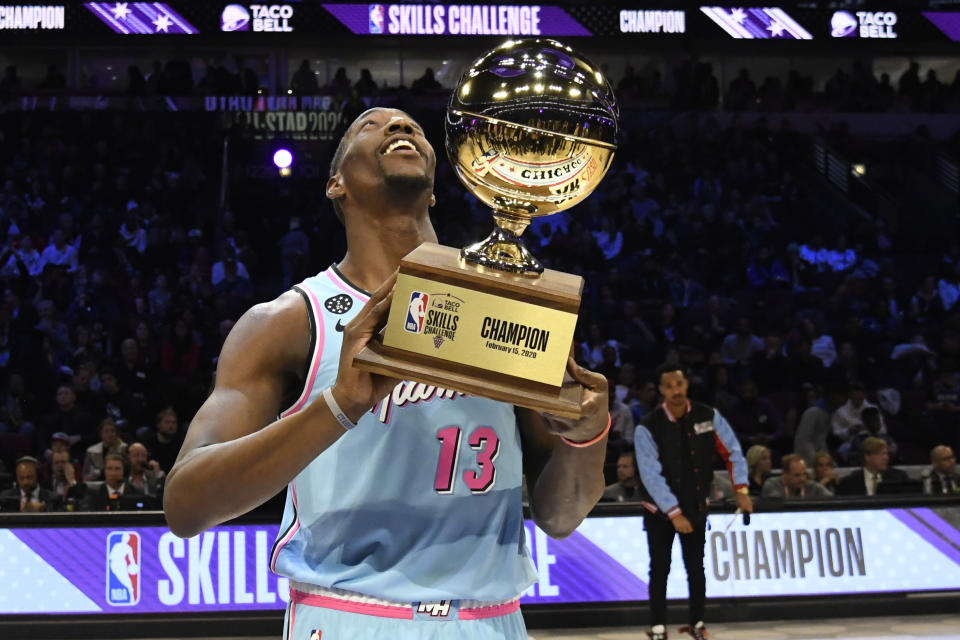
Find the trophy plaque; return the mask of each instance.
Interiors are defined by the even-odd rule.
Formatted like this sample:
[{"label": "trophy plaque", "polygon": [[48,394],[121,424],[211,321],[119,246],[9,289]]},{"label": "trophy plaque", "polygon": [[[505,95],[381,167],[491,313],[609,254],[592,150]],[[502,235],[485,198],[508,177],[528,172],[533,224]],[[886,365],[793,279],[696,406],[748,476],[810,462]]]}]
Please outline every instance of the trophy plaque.
[{"label": "trophy plaque", "polygon": [[553,214],[577,204],[589,195],[607,172],[616,149],[618,109],[609,83],[596,67],[573,49],[554,40],[539,38],[508,41],[475,60],[456,85],[446,113],[446,151],[462,183],[492,210],[496,227],[487,239],[460,250],[427,242],[402,259],[385,330],[354,358],[354,365],[366,370],[490,398],[564,417],[579,417],[581,387],[566,373],[583,287],[583,278],[545,268],[519,238],[533,218]]}]

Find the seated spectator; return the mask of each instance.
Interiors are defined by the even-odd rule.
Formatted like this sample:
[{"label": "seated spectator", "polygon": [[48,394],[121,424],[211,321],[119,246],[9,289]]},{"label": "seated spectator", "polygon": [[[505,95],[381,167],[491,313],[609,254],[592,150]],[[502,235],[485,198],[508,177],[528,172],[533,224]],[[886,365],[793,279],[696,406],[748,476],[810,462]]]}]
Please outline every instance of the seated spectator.
[{"label": "seated spectator", "polygon": [[101,441],[87,448],[83,466],[83,481],[93,481],[102,479],[104,462],[107,455],[114,454],[125,456],[127,451],[127,445],[118,436],[117,425],[112,417],[106,417],[100,421],[99,432],[100,440]]},{"label": "seated spectator", "polygon": [[806,461],[800,456],[796,454],[788,454],[782,458],[782,475],[768,478],[764,483],[761,496],[768,498],[803,499],[832,497],[832,493],[817,482],[808,478]]},{"label": "seated spectator", "polygon": [[894,493],[902,491],[908,480],[906,473],[901,470],[889,467],[889,454],[887,443],[880,438],[870,437],[863,442],[863,466],[855,470],[840,480],[837,486],[837,495],[848,495],[873,496],[883,493]]},{"label": "seated spectator", "polygon": [[611,428],[608,442],[616,444],[619,443],[624,443],[628,444],[633,443],[635,426],[633,415],[628,405],[616,398],[616,386],[611,384],[609,387],[609,409],[611,420]]},{"label": "seated spectator", "polygon": [[119,510],[121,496],[139,495],[139,491],[124,480],[125,474],[125,462],[122,456],[110,453],[105,457],[104,468],[104,482],[94,490],[88,492],[85,511],[114,511]]},{"label": "seated spectator", "polygon": [[147,435],[142,441],[148,451],[152,453],[153,459],[157,461],[160,469],[165,473],[169,473],[179,453],[182,443],[182,438],[178,435],[179,426],[176,412],[170,406],[157,413],[155,431]]},{"label": "seated spectator", "polygon": [[[863,410],[869,407],[877,408],[875,405],[866,400],[866,393],[862,384],[856,383],[849,388],[847,402],[833,413],[831,423],[833,434],[842,442],[849,442],[863,425],[862,414]],[[881,422],[880,433],[887,433],[881,414]]]},{"label": "seated spectator", "polygon": [[53,453],[50,465],[51,469],[50,488],[67,511],[77,510],[84,500],[86,491],[86,484],[78,481],[80,474],[78,467],[71,459],[68,451],[63,450]]},{"label": "seated spectator", "polygon": [[763,486],[766,480],[771,475],[772,463],[771,452],[767,447],[760,445],[754,445],[748,449],[745,457],[748,465],[749,487],[749,491],[751,495],[761,495]]},{"label": "seated spectator", "polygon": [[442,89],[442,85],[435,79],[434,71],[431,67],[427,67],[422,76],[414,80],[411,86],[412,93],[419,94],[433,92]]},{"label": "seated spectator", "polygon": [[291,83],[291,90],[297,95],[311,95],[318,92],[319,86],[315,72],[310,67],[309,60],[303,59],[297,70],[293,75]]},{"label": "seated spectator", "polygon": [[836,492],[836,486],[839,481],[839,477],[836,472],[836,463],[830,453],[825,451],[820,451],[815,454],[813,458],[813,472],[814,480],[822,485],[834,495]]},{"label": "seated spectator", "polygon": [[737,322],[737,331],[726,336],[721,345],[720,352],[723,361],[729,364],[738,363],[745,366],[754,356],[764,353],[764,342],[757,336],[752,333],[750,321],[745,317],[741,317]]},{"label": "seated spectator", "polygon": [[12,488],[0,493],[0,511],[15,512],[43,512],[59,510],[60,504],[56,494],[40,486],[38,481],[40,466],[39,461],[31,456],[25,456],[18,459],[15,467],[16,487]]},{"label": "seated spectator", "polygon": [[830,414],[827,410],[821,387],[806,382],[804,388],[807,405],[801,414],[794,434],[794,451],[800,455],[811,464],[813,464],[815,452],[827,450],[827,438],[830,431]]},{"label": "seated spectator", "polygon": [[771,446],[773,442],[779,438],[784,430],[783,421],[778,410],[768,399],[760,397],[756,382],[750,378],[741,382],[738,399],[730,409],[728,418],[744,448],[759,444]]},{"label": "seated spectator", "polygon": [[128,450],[130,468],[127,482],[144,495],[152,497],[159,497],[162,492],[165,475],[157,461],[148,459],[148,451],[142,443],[136,442],[131,444]]},{"label": "seated spectator", "polygon": [[606,487],[601,500],[605,502],[633,502],[638,500],[638,474],[636,459],[633,451],[623,451],[617,459],[617,482]]},{"label": "seated spectator", "polygon": [[876,407],[865,407],[860,415],[863,423],[850,442],[844,443],[837,449],[838,456],[849,466],[859,465],[862,461],[862,446],[867,437],[878,437],[887,443],[890,455],[895,457],[897,450],[897,445],[889,435],[880,433],[881,423],[882,418],[880,409]]},{"label": "seated spectator", "polygon": [[83,411],[76,406],[76,396],[71,385],[63,384],[58,387],[56,394],[56,400],[57,410],[43,417],[40,422],[39,434],[43,441],[48,441],[53,433],[63,433],[71,439],[71,444],[89,437],[93,429],[94,420],[91,415]]},{"label": "seated spectator", "polygon": [[938,445],[931,450],[930,454],[931,468],[924,471],[923,476],[923,493],[930,495],[953,494],[960,494],[960,473],[957,472],[955,455],[951,447],[944,445]]}]

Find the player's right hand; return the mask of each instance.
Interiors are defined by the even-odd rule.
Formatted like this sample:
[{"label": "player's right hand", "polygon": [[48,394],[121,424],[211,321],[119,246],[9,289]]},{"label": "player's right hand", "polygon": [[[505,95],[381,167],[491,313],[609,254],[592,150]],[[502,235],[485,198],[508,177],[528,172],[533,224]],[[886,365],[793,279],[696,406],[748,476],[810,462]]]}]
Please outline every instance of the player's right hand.
[{"label": "player's right hand", "polygon": [[677,532],[683,534],[692,533],[693,529],[692,525],[688,519],[685,516],[681,515],[672,519],[672,523],[674,527]]},{"label": "player's right hand", "polygon": [[358,314],[344,327],[337,380],[332,390],[335,400],[348,417],[355,423],[380,400],[390,393],[399,381],[390,377],[363,371],[353,366],[353,359],[385,325],[390,307],[393,291],[398,272],[394,272],[374,293]]}]

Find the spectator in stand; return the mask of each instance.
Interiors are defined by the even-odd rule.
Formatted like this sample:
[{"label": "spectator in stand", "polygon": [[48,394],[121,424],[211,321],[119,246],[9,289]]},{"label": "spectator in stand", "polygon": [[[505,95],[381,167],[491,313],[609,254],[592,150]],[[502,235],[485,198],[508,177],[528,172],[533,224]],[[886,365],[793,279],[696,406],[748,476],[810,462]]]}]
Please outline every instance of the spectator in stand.
[{"label": "spectator in stand", "polygon": [[772,457],[770,449],[761,445],[754,445],[747,450],[746,459],[748,470],[748,488],[750,495],[761,495],[763,486],[767,479],[771,476],[772,468]]},{"label": "spectator in stand", "polygon": [[94,490],[88,492],[85,511],[115,511],[120,509],[120,498],[124,496],[138,495],[140,492],[125,480],[125,458],[117,454],[108,454],[105,459],[104,466],[104,482]]},{"label": "spectator in stand", "polygon": [[177,319],[174,326],[173,335],[164,342],[161,349],[161,369],[167,376],[180,377],[189,377],[196,371],[199,363],[199,349],[190,332],[185,319],[182,317]]},{"label": "spectator in stand", "polygon": [[0,493],[0,511],[36,512],[55,511],[59,509],[60,505],[56,495],[44,488],[40,487],[38,480],[40,467],[39,462],[35,457],[25,456],[17,460],[15,468],[15,474],[17,486]]},{"label": "spectator in stand", "polygon": [[164,317],[171,299],[171,293],[169,290],[166,276],[162,274],[156,276],[154,283],[155,285],[148,294],[149,311],[151,316],[158,319]]},{"label": "spectator in stand", "polygon": [[56,390],[56,410],[46,415],[41,419],[38,434],[42,442],[49,442],[53,433],[62,433],[79,441],[88,441],[92,439],[94,420],[92,416],[81,410],[76,406],[76,397],[72,387],[68,384],[62,384]]},{"label": "spectator in stand", "polygon": [[291,217],[288,232],[282,236],[279,242],[283,282],[284,286],[289,288],[294,282],[298,282],[306,267],[306,261],[310,253],[310,243],[309,238],[300,227],[300,217]]},{"label": "spectator in stand", "polygon": [[823,396],[822,388],[806,382],[803,387],[803,394],[806,403],[806,407],[801,414],[794,434],[794,451],[800,455],[812,465],[814,461],[815,452],[827,450],[827,441],[831,431],[831,414],[828,409],[826,400]]},{"label": "spectator in stand", "polygon": [[179,428],[176,412],[170,406],[157,413],[155,431],[145,437],[142,441],[159,465],[160,470],[167,474],[171,469],[179,453],[182,443],[182,438],[178,432]]},{"label": "spectator in stand", "polygon": [[891,457],[895,457],[897,452],[897,446],[893,439],[887,434],[879,432],[882,426],[882,417],[881,410],[876,407],[865,407],[861,413],[862,424],[857,432],[850,441],[839,446],[836,454],[849,466],[861,465],[862,459],[862,447],[865,440],[870,437],[880,438],[886,442]]},{"label": "spectator in stand", "polygon": [[0,433],[19,433],[25,438],[29,439],[33,438],[35,431],[35,426],[31,419],[34,406],[34,398],[27,392],[23,375],[18,371],[11,371],[7,379],[6,389],[0,393],[0,409],[6,409],[5,418],[0,424]]},{"label": "spectator in stand", "polygon": [[80,472],[77,466],[70,458],[69,452],[65,451],[53,452],[50,464],[51,474],[48,485],[52,493],[56,495],[56,499],[69,511],[77,511],[85,499],[86,483],[78,481]]},{"label": "spectator in stand", "polygon": [[42,272],[48,265],[53,266],[62,266],[72,272],[78,267],[78,254],[76,248],[66,242],[66,238],[64,232],[58,228],[53,234],[50,244],[41,252],[38,267]]},{"label": "spectator in stand", "polygon": [[881,439],[872,437],[866,439],[863,444],[863,466],[855,470],[840,480],[837,486],[837,495],[859,495],[874,496],[882,493],[901,492],[908,481],[907,474],[901,470],[889,466],[889,454],[887,443]]},{"label": "spectator in stand", "polygon": [[58,352],[68,352],[70,345],[69,330],[66,324],[59,321],[56,317],[56,312],[54,302],[50,300],[42,300],[37,304],[37,309],[39,317],[39,323],[35,326],[35,330],[49,339],[52,347]]},{"label": "spectator in stand", "polygon": [[600,501],[607,502],[635,502],[639,500],[638,485],[639,473],[634,452],[630,450],[623,450],[617,460],[617,482],[607,486]]},{"label": "spectator in stand", "polygon": [[817,482],[808,478],[806,461],[800,456],[796,454],[788,454],[782,458],[782,475],[768,478],[764,483],[762,490],[763,498],[784,499],[811,499],[832,497],[832,493]]},{"label": "spectator in stand", "polygon": [[319,85],[316,74],[310,67],[309,60],[303,59],[297,70],[293,75],[291,82],[291,89],[294,94],[299,95],[312,95],[317,93],[319,89]]},{"label": "spectator in stand", "polygon": [[121,356],[119,364],[116,370],[116,377],[121,391],[137,402],[144,403],[151,388],[153,382],[151,373],[141,360],[138,342],[133,338],[126,338],[121,345]]},{"label": "spectator in stand", "polygon": [[435,79],[434,71],[431,67],[427,67],[424,71],[423,75],[413,81],[411,89],[414,94],[424,94],[439,91],[444,87]]},{"label": "spectator in stand", "polygon": [[740,317],[737,322],[737,331],[725,337],[720,348],[721,358],[725,363],[747,365],[750,360],[764,351],[764,343],[760,338],[752,333],[751,323],[747,317]]},{"label": "spectator in stand", "polygon": [[147,448],[141,443],[135,442],[128,448],[129,464],[129,473],[127,483],[146,496],[155,497],[160,497],[162,493],[163,483],[165,476],[157,461],[149,459]]},{"label": "spectator in stand", "polygon": [[608,437],[608,447],[632,443],[633,442],[635,425],[632,413],[629,407],[623,402],[617,399],[616,395],[616,386],[608,383],[609,397],[609,410],[611,418],[611,424],[610,433]]},{"label": "spectator in stand", "polygon": [[783,419],[773,403],[764,397],[760,397],[756,382],[748,378],[741,383],[737,401],[729,411],[729,419],[735,430],[742,447],[747,448],[755,444],[783,447],[784,428]]},{"label": "spectator in stand", "polygon": [[837,485],[839,481],[839,477],[836,472],[836,463],[830,453],[823,451],[818,451],[813,458],[813,479],[824,487],[833,494],[837,494]]},{"label": "spectator in stand", "polygon": [[99,428],[100,442],[87,448],[83,466],[83,481],[92,481],[101,480],[103,475],[104,461],[109,454],[117,454],[125,457],[127,450],[127,444],[120,439],[118,435],[117,425],[112,417],[106,417],[101,420]]},{"label": "spectator in stand", "polygon": [[[847,402],[834,412],[831,419],[832,432],[842,443],[851,441],[853,437],[863,426],[862,412],[869,407],[877,408],[875,405],[866,400],[866,392],[862,383],[855,383],[849,387]],[[885,425],[881,415],[880,433],[886,433]]]},{"label": "spectator in stand", "polygon": [[364,67],[361,71],[359,80],[354,84],[354,88],[359,96],[364,97],[373,97],[377,95],[378,91],[378,87],[371,74],[370,70]]},{"label": "spectator in stand", "polygon": [[931,449],[930,456],[931,467],[923,472],[923,492],[929,495],[960,494],[960,475],[957,471],[956,464],[956,457],[951,447],[944,445],[939,445]]}]

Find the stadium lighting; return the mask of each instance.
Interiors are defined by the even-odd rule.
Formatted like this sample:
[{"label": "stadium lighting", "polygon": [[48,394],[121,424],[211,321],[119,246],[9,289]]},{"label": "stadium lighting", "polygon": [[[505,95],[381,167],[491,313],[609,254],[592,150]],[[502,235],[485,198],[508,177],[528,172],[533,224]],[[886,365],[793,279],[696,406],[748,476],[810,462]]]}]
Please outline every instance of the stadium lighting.
[{"label": "stadium lighting", "polygon": [[273,163],[280,169],[287,169],[292,165],[293,159],[292,153],[288,149],[283,148],[276,150],[273,156]]}]

